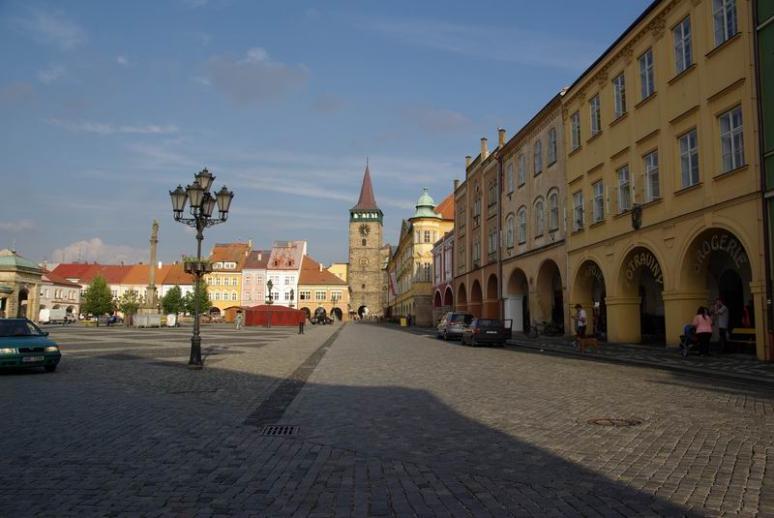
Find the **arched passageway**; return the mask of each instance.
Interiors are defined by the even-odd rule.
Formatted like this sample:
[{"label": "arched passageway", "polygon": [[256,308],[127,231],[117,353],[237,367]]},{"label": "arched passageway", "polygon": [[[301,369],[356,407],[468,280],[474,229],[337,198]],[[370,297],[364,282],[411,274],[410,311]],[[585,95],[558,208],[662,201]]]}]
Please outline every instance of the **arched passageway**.
[{"label": "arched passageway", "polygon": [[[664,272],[658,259],[652,251],[645,247],[639,246],[631,250],[624,259],[618,273],[618,295],[613,302],[615,307],[614,312],[615,327],[610,329],[611,340],[618,342],[665,344],[665,309],[663,297],[664,281]],[[609,305],[613,305],[609,300]]]},{"label": "arched passageway", "polygon": [[535,306],[535,320],[549,324],[559,334],[563,334],[565,327],[564,316],[565,312],[563,294],[563,287],[561,275],[558,265],[552,260],[548,259],[542,263],[538,273],[537,282],[537,298]]},{"label": "arched passageway", "polygon": [[495,274],[491,274],[487,281],[486,299],[482,309],[482,316],[486,318],[498,319],[500,318],[498,285],[498,279]]},{"label": "arched passageway", "polygon": [[18,303],[17,317],[22,318],[27,317],[28,301],[29,297],[29,292],[25,287],[19,290]]},{"label": "arched passageway", "polygon": [[335,308],[332,308],[330,313],[332,317],[339,321],[343,321],[343,313],[341,309],[337,307],[333,307]]},{"label": "arched passageway", "polygon": [[510,275],[507,283],[504,304],[504,310],[505,318],[512,320],[512,331],[517,332],[525,332],[529,331],[531,321],[529,307],[529,294],[527,278],[524,272],[520,269],[515,269]]},{"label": "arched passageway", "polygon": [[451,310],[454,308],[453,295],[452,289],[448,286],[445,291],[443,302],[443,305],[447,307]]},{"label": "arched passageway", "polygon": [[572,293],[573,297],[570,309],[572,315],[575,311],[574,306],[578,304],[582,305],[586,312],[589,319],[587,326],[587,333],[594,334],[602,339],[607,339],[607,322],[606,287],[603,272],[597,263],[591,260],[583,262],[576,275]]},{"label": "arched passageway", "polygon": [[476,317],[482,317],[482,292],[480,284],[478,280],[474,280],[471,289],[470,303],[468,305],[468,312],[472,314]]},{"label": "arched passageway", "polygon": [[461,283],[458,288],[457,301],[456,307],[457,311],[463,312],[467,312],[468,308],[467,293],[465,284]]}]

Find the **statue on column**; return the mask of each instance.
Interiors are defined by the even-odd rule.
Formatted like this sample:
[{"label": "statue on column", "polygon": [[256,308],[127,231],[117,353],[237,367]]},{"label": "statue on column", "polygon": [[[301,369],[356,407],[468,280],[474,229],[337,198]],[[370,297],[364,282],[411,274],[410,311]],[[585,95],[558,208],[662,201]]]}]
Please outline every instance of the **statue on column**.
[{"label": "statue on column", "polygon": [[158,305],[158,301],[157,290],[155,280],[157,265],[157,255],[158,235],[159,223],[154,219],[152,226],[152,230],[150,242],[149,284],[146,291],[145,304],[147,309],[156,309]]}]

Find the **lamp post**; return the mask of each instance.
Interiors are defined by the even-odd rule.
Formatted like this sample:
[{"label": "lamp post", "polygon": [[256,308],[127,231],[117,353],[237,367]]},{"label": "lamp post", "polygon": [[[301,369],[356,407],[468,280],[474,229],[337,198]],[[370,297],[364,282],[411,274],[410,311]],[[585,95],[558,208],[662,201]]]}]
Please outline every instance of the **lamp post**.
[{"label": "lamp post", "polygon": [[[185,224],[196,229],[197,250],[196,261],[186,261],[185,266],[185,271],[194,275],[194,324],[189,362],[189,368],[196,369],[202,369],[200,326],[200,285],[204,274],[211,271],[211,266],[207,261],[203,262],[201,256],[201,250],[204,229],[226,221],[234,193],[224,185],[219,191],[211,193],[210,189],[215,178],[206,168],[195,175],[195,181],[184,189],[180,184],[174,191],[169,191],[175,221]],[[216,204],[219,212],[219,216],[212,217]],[[183,216],[187,203],[189,207],[189,216]]]},{"label": "lamp post", "polygon": [[267,285],[268,295],[266,301],[267,305],[269,305],[268,312],[267,324],[267,328],[271,328],[271,316],[272,318],[271,306],[273,302],[273,296],[272,292],[273,286],[273,282],[270,280],[268,280]]},{"label": "lamp post", "polygon": [[295,294],[294,289],[291,289],[289,294],[290,298],[290,302],[289,307],[292,309],[294,306],[294,298]]}]

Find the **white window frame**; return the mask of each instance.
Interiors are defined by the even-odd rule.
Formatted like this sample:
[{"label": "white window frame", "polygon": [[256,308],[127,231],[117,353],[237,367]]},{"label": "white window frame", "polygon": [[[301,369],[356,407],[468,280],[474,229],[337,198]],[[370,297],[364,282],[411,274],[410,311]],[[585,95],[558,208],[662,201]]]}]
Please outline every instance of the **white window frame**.
[{"label": "white window frame", "polygon": [[508,193],[512,193],[514,190],[514,182],[513,161],[510,161],[507,166],[506,171],[506,184]]},{"label": "white window frame", "polygon": [[599,94],[594,95],[589,102],[590,125],[591,133],[592,137],[600,133],[601,131],[601,109],[600,98]]},{"label": "white window frame", "polygon": [[713,0],[713,13],[714,25],[715,45],[718,46],[733,37],[738,31],[736,7],[736,0]]},{"label": "white window frame", "polygon": [[557,192],[553,192],[548,196],[549,204],[549,231],[556,231],[559,227],[559,202],[558,204],[559,197]]},{"label": "white window frame", "polygon": [[507,216],[506,221],[506,248],[513,248],[514,244],[514,227],[515,217],[513,213],[512,213]]},{"label": "white window frame", "polygon": [[605,216],[604,205],[604,183],[601,179],[592,184],[593,199],[592,212],[592,219],[593,223],[597,223],[603,221]]},{"label": "white window frame", "polygon": [[585,224],[584,217],[584,208],[583,191],[576,191],[573,195],[573,228],[577,231],[583,229]]},{"label": "white window frame", "polygon": [[315,301],[317,302],[321,302],[326,300],[327,295],[325,290],[315,290]]},{"label": "white window frame", "polygon": [[557,132],[556,128],[551,128],[548,132],[548,142],[547,159],[547,163],[549,166],[554,163],[557,159]]},{"label": "white window frame", "polygon": [[628,164],[617,169],[616,172],[618,188],[617,196],[618,212],[621,213],[631,210],[632,206],[632,198],[631,193],[632,191],[631,172]]},{"label": "white window frame", "polygon": [[526,157],[523,153],[518,156],[518,186],[523,186],[526,182]]},{"label": "white window frame", "polygon": [[653,53],[653,49],[649,48],[638,59],[640,67],[641,99],[645,99],[651,96],[655,93],[655,85]]},{"label": "white window frame", "polygon": [[675,65],[676,73],[678,74],[686,70],[693,64],[691,24],[690,16],[687,16],[674,27],[673,32],[675,59]]},{"label": "white window frame", "polygon": [[659,158],[658,154],[658,150],[654,150],[643,156],[643,171],[645,183],[645,202],[649,202],[660,198]]},{"label": "white window frame", "polygon": [[626,103],[625,74],[621,73],[613,79],[614,105],[615,114],[616,118],[620,117],[625,114],[627,110]]},{"label": "white window frame", "polygon": [[527,237],[527,214],[526,207],[521,207],[517,213],[518,221],[518,243],[522,244],[526,243]]},{"label": "white window frame", "polygon": [[571,136],[571,146],[572,150],[578,149],[581,145],[581,133],[580,112],[576,111],[570,116]]},{"label": "white window frame", "polygon": [[718,117],[720,129],[721,145],[722,173],[726,173],[732,171],[745,165],[744,148],[743,122],[741,105],[736,107],[722,114]]},{"label": "white window frame", "polygon": [[535,236],[537,237],[543,235],[545,231],[545,206],[542,198],[540,198],[534,203],[535,219]]},{"label": "white window frame", "polygon": [[536,176],[542,172],[543,168],[542,145],[542,139],[537,139],[534,145],[533,166],[533,175]]},{"label": "white window frame", "polygon": [[678,137],[678,145],[680,152],[681,176],[681,184],[682,188],[687,188],[698,184],[700,179],[698,149],[698,137],[696,127]]}]

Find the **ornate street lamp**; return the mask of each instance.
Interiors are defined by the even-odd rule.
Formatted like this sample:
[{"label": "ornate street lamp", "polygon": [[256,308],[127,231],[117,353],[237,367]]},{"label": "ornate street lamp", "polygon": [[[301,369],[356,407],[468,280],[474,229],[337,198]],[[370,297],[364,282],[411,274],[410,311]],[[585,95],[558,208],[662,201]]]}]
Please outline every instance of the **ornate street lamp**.
[{"label": "ornate street lamp", "polygon": [[294,307],[294,298],[295,294],[294,289],[291,289],[289,294],[290,298],[290,302],[289,307],[292,308]]},{"label": "ornate street lamp", "polygon": [[[197,250],[196,261],[186,261],[184,266],[187,273],[194,274],[194,325],[189,362],[189,367],[195,369],[201,369],[203,365],[201,354],[200,321],[200,289],[203,275],[211,271],[211,265],[206,261],[202,261],[201,250],[204,229],[226,221],[228,216],[233,193],[224,186],[215,194],[209,192],[215,177],[206,168],[195,175],[193,183],[184,188],[180,185],[174,190],[169,192],[175,221],[185,224],[196,229]],[[219,217],[211,217],[217,204],[219,212]],[[189,207],[189,217],[183,216],[187,203]]]},{"label": "ornate street lamp", "polygon": [[[268,280],[267,285],[268,295],[266,301],[267,305],[271,306],[273,302],[273,294],[272,296],[273,282],[270,280]],[[271,319],[272,315],[271,308],[272,307],[268,307],[267,328],[271,328]]]}]

